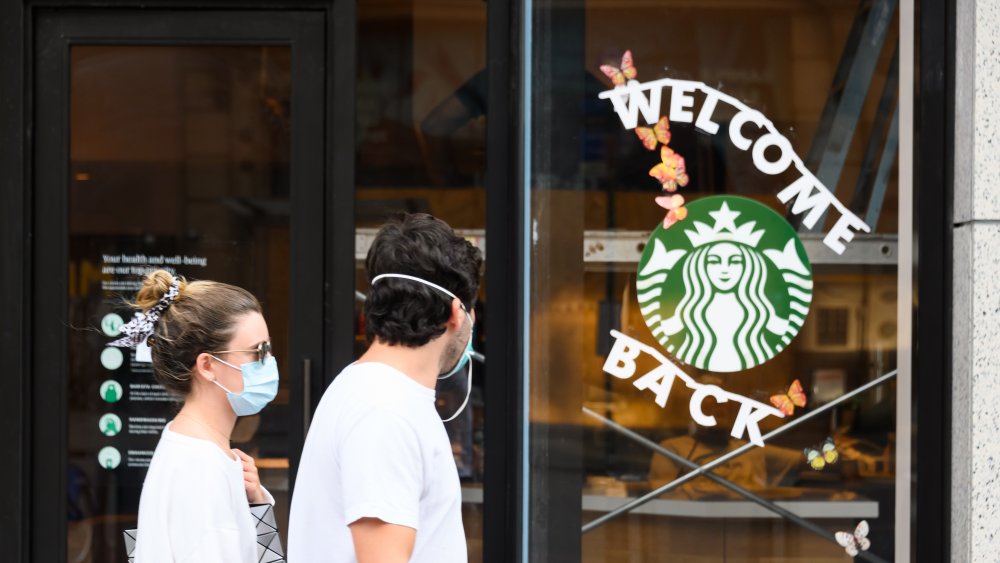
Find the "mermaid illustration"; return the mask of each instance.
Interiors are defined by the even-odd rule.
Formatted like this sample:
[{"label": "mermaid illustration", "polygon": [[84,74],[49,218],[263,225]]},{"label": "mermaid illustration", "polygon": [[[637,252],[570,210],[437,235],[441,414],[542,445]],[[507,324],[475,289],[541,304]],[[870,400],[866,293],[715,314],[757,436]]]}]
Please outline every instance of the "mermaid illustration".
[{"label": "mermaid illustration", "polygon": [[[764,230],[754,230],[757,221],[749,221],[737,227],[735,220],[741,213],[734,211],[724,202],[718,210],[707,213],[716,220],[713,228],[702,222],[695,222],[694,229],[683,231],[691,243],[691,252],[675,249],[668,253],[658,239],[651,259],[637,281],[640,292],[656,281],[662,284],[667,274],[647,275],[679,264],[683,292],[676,301],[646,292],[648,304],[642,309],[648,325],[666,350],[685,363],[714,372],[735,372],[759,365],[774,357],[791,339],[801,326],[811,298],[812,281],[808,279],[809,271],[797,256],[791,239],[781,251],[774,249],[758,250]],[[784,285],[788,290],[788,303],[781,303],[782,314],[767,293],[770,272],[781,275],[780,284],[770,283],[771,287]],[[671,311],[669,301],[677,304]]]}]

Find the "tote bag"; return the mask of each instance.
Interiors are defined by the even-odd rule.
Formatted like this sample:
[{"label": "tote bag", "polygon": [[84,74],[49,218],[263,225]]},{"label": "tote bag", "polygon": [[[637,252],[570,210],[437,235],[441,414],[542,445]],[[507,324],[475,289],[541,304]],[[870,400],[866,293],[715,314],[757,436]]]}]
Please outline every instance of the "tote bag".
[{"label": "tote bag", "polygon": [[[257,563],[285,563],[284,553],[282,548],[272,505],[268,504],[250,504],[250,511],[254,519],[257,533]],[[137,529],[130,529],[123,532],[128,559],[128,563],[135,563],[134,556],[136,544]]]}]

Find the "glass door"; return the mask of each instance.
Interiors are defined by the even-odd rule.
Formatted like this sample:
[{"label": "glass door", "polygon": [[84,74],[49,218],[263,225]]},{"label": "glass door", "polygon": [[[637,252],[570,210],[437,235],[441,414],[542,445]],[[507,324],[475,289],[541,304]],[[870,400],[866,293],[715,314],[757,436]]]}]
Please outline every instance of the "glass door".
[{"label": "glass door", "polygon": [[[45,399],[46,418],[36,418],[35,428],[51,447],[39,450],[36,467],[50,467],[51,479],[39,476],[39,518],[48,517],[44,542],[35,542],[38,560],[83,562],[124,560],[123,529],[135,527],[141,485],[161,431],[180,407],[152,377],[151,365],[129,351],[108,346],[131,314],[124,301],[133,297],[147,272],[162,268],[191,279],[211,279],[245,287],[261,300],[282,377],[277,399],[260,414],[238,419],[231,441],[256,459],[263,484],[274,494],[280,529],[286,530],[290,485],[308,417],[303,386],[322,368],[323,186],[323,73],[324,25],[321,13],[130,13],[114,12],[41,18],[38,39],[38,135],[36,147],[38,277],[46,280],[36,291],[40,338],[36,340],[36,413]],[[59,531],[52,530],[53,514],[64,515]]]}]

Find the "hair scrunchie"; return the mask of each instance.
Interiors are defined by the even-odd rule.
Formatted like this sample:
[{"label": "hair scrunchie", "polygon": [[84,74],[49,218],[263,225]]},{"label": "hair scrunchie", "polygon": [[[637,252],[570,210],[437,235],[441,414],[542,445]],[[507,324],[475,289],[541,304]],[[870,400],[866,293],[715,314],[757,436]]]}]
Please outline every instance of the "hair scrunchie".
[{"label": "hair scrunchie", "polygon": [[180,290],[180,282],[175,278],[166,293],[161,298],[158,303],[145,312],[136,312],[133,319],[120,328],[124,336],[110,343],[109,346],[128,348],[134,348],[147,339],[153,333],[155,324],[162,314],[178,297]]}]

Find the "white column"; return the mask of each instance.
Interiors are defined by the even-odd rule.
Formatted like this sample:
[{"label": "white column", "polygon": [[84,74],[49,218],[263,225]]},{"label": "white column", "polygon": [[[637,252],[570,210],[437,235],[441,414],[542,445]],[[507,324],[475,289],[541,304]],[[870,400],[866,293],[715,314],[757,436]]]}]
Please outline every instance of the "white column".
[{"label": "white column", "polygon": [[[1000,38],[1000,3],[989,0],[959,0],[957,4],[954,211],[952,460],[952,561],[973,562],[995,562],[1000,548],[1000,474],[996,468],[1000,462]],[[937,241],[920,241],[920,244],[933,244]]]}]

